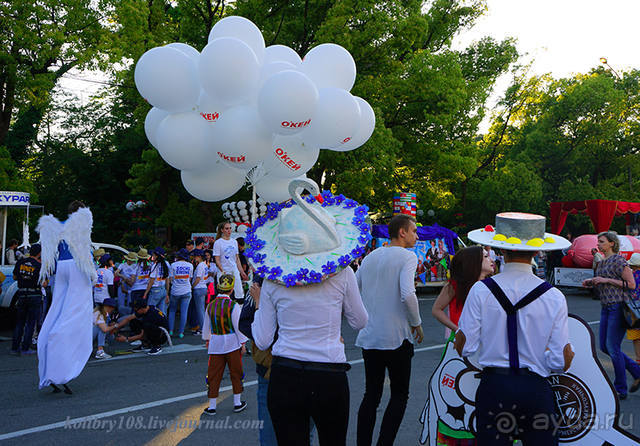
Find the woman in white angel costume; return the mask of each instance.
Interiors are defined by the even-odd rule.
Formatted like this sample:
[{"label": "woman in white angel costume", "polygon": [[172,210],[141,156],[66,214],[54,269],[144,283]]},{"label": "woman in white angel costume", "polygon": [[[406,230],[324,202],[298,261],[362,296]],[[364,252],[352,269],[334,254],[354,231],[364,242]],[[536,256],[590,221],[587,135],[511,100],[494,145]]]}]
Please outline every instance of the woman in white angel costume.
[{"label": "woman in white angel costume", "polygon": [[51,307],[44,321],[38,338],[39,388],[51,386],[55,393],[60,392],[58,385],[63,385],[65,393],[72,394],[67,384],[81,373],[92,352],[92,284],[96,279],[96,273],[91,253],[91,232],[93,219],[90,211],[82,202],[74,201],[69,206],[69,217],[65,222],[61,222],[52,215],[47,215],[40,218],[36,231],[40,233],[40,241],[42,248],[41,282],[53,275],[53,295]]}]

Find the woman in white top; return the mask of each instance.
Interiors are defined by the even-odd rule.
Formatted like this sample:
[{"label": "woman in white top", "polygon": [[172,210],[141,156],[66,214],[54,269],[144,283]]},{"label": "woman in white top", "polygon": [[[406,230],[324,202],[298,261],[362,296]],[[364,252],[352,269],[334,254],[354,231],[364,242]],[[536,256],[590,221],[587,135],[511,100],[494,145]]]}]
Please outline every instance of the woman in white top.
[{"label": "woman in white top", "polygon": [[130,278],[133,282],[131,289],[131,301],[134,302],[138,299],[144,297],[150,277],[151,269],[150,259],[151,257],[146,249],[141,248],[137,254],[138,259],[138,263],[134,273]]},{"label": "woman in white top", "polygon": [[[204,322],[205,300],[207,292],[207,287],[206,280],[209,274],[209,270],[205,261],[204,260],[204,251],[199,249],[195,249],[190,253],[192,257],[193,255],[195,268],[192,281],[194,306],[197,320],[197,326],[202,328]],[[201,329],[196,332],[196,334],[202,334]]]},{"label": "woman in white top", "polygon": [[94,309],[93,316],[93,339],[97,341],[97,350],[94,357],[97,359],[107,359],[112,357],[104,351],[104,346],[106,341],[106,337],[116,329],[115,325],[109,325],[108,317],[114,310],[118,303],[112,298],[107,298]]},{"label": "woman in white top", "polygon": [[154,306],[164,313],[166,313],[166,309],[169,302],[168,294],[170,265],[165,259],[165,250],[159,246],[153,252],[151,258],[152,262],[150,276],[143,298],[148,299],[148,304]]},{"label": "woman in white top", "polygon": [[235,239],[231,239],[231,224],[227,222],[223,222],[218,225],[217,230],[217,234],[213,249],[213,254],[217,268],[222,273],[226,273],[233,274],[235,278],[234,291],[234,299],[243,299],[242,280],[247,281],[248,277],[243,270],[240,262],[238,245]]}]

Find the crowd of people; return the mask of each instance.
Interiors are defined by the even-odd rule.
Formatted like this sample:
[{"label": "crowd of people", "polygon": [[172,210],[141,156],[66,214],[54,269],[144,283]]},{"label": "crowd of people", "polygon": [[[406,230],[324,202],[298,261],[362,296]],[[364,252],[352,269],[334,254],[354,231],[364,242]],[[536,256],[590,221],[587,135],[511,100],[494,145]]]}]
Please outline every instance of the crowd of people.
[{"label": "crowd of people", "polygon": [[[248,405],[242,398],[243,357],[249,339],[258,377],[257,398],[261,445],[306,445],[315,429],[322,445],[346,444],[350,399],[344,341],[341,335],[342,316],[358,334],[355,345],[362,350],[365,372],[365,389],[357,414],[357,445],[371,445],[386,374],[391,382],[391,396],[383,415],[377,441],[378,445],[393,445],[407,407],[414,345],[423,339],[422,323],[415,286],[416,257],[409,249],[417,242],[417,227],[411,216],[397,215],[389,223],[390,244],[370,251],[356,263],[325,276],[319,283],[301,282],[292,287],[256,276],[243,254],[244,240],[231,238],[231,224],[220,223],[212,249],[205,249],[204,239],[187,240],[185,247],[170,255],[161,247],[129,252],[118,266],[106,252],[96,249],[92,325],[96,359],[110,358],[104,347],[110,342],[130,343],[133,349],[159,355],[164,344],[183,338],[187,329],[204,340],[209,357],[207,375],[209,405],[203,413],[215,416],[223,371],[228,367],[232,384],[234,413],[243,411]],[[492,427],[491,415],[522,400],[536,402],[517,409],[518,420],[542,413],[555,417],[555,407],[546,375],[569,369],[574,354],[568,339],[566,299],[563,294],[542,279],[534,258],[543,259],[544,247],[537,251],[503,250],[498,256],[489,244],[469,238],[481,244],[462,249],[451,258],[448,281],[432,306],[432,316],[448,329],[461,357],[476,355],[483,370],[476,398],[477,432],[460,432],[457,438],[449,432],[438,432],[437,444],[511,445],[513,439]],[[583,285],[596,288],[602,307],[599,348],[610,356],[615,370],[615,387],[620,400],[640,388],[640,329],[625,332],[635,345],[636,359],[632,360],[620,350],[624,334],[622,304],[629,291],[640,296],[640,254],[634,254],[628,262],[618,254],[619,242],[615,233],[607,232],[598,235],[598,250],[602,258],[595,266],[595,275]],[[33,355],[31,338],[44,317],[43,292],[41,246],[31,245],[29,255],[17,260],[13,274],[18,283],[17,320],[12,347],[13,355]],[[557,444],[556,433],[521,422],[518,434],[525,444]],[[58,264],[72,251],[61,242]],[[58,392],[57,382],[70,394],[65,381],[46,381]],[[634,382],[627,388],[626,370],[632,375]],[[519,342],[515,332],[525,335],[525,342]],[[304,248],[318,255],[311,244]]]}]

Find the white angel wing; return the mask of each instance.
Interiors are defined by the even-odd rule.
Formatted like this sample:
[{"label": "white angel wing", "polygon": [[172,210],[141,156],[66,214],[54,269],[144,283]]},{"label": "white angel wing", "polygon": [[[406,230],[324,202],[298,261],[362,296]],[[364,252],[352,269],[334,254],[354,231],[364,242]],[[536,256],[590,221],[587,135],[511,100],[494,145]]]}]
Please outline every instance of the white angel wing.
[{"label": "white angel wing", "polygon": [[42,263],[40,277],[41,282],[54,273],[58,251],[58,245],[61,239],[61,235],[63,230],[63,224],[56,218],[51,214],[40,217],[36,231],[40,234],[41,254],[41,259]]},{"label": "white angel wing", "polygon": [[65,223],[62,232],[62,237],[66,242],[79,270],[88,275],[94,283],[97,279],[97,276],[91,253],[92,246],[91,241],[91,234],[93,219],[91,211],[87,208],[81,208],[72,214]]}]

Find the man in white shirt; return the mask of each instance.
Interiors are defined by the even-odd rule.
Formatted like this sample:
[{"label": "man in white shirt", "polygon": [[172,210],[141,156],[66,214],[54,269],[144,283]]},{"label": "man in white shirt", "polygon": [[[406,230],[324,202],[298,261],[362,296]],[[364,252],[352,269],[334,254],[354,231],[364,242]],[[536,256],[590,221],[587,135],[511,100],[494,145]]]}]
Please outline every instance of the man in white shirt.
[{"label": "man in white shirt", "polygon": [[[555,430],[556,403],[550,386],[545,378],[552,373],[559,373],[569,368],[574,355],[568,340],[568,321],[566,300],[561,292],[533,274],[530,261],[537,251],[504,251],[505,264],[504,272],[476,283],[470,290],[463,309],[455,342],[456,349],[461,356],[467,357],[477,353],[479,363],[483,370],[476,396],[477,445],[505,446],[513,444],[514,437],[520,438],[524,445],[557,445]],[[501,419],[518,420],[506,429]]]},{"label": "man in white shirt", "polygon": [[417,255],[407,249],[414,246],[418,238],[415,220],[406,214],[393,217],[389,225],[390,246],[377,249],[365,257],[357,273],[358,284],[369,318],[366,327],[361,330],[355,344],[363,349],[366,382],[365,393],[358,413],[357,446],[371,445],[377,410],[382,394],[386,370],[388,370],[391,383],[391,396],[381,424],[378,445],[391,445],[394,441],[404,415],[408,399],[414,338],[421,344],[423,337],[419,307],[415,290],[414,275],[417,265]]},{"label": "man in white shirt", "polygon": [[225,223],[222,229],[222,237],[214,242],[213,253],[214,259],[219,272],[233,274],[235,278],[234,295],[234,299],[243,299],[244,295],[242,287],[242,280],[247,281],[248,277],[244,272],[239,257],[239,251],[237,241],[231,238],[231,223]]}]

